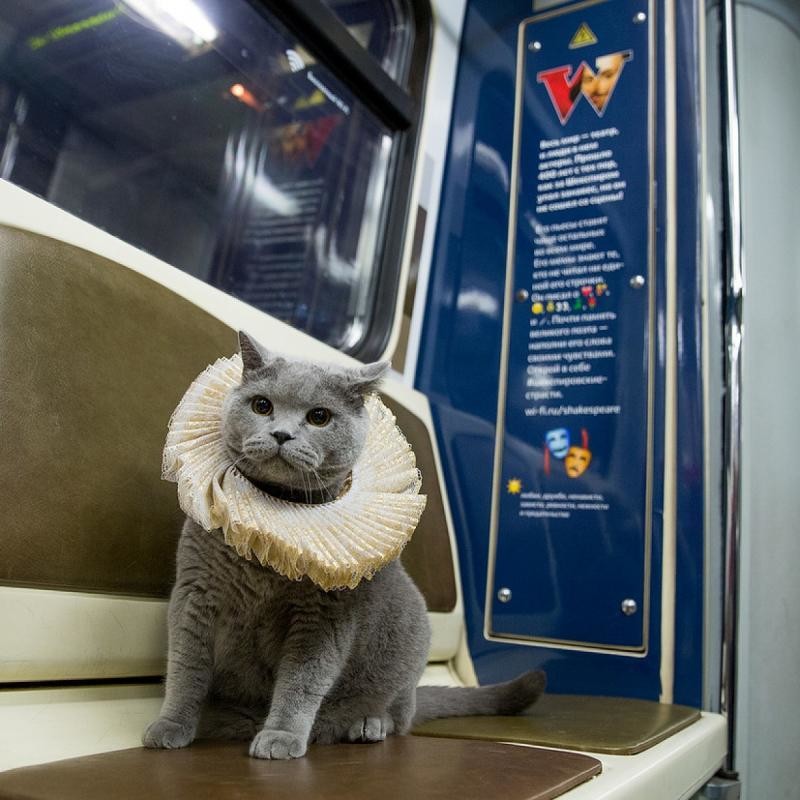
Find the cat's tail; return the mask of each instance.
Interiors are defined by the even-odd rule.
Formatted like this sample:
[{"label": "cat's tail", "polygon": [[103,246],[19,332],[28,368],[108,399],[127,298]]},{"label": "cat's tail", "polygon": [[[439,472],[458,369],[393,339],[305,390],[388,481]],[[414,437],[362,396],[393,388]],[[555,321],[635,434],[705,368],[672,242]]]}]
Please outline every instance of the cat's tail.
[{"label": "cat's tail", "polygon": [[428,720],[448,717],[482,715],[515,715],[525,710],[534,703],[544,691],[546,684],[546,677],[544,671],[529,671],[507,682],[479,687],[461,687],[419,686],[416,691],[416,712],[412,723],[416,725]]}]

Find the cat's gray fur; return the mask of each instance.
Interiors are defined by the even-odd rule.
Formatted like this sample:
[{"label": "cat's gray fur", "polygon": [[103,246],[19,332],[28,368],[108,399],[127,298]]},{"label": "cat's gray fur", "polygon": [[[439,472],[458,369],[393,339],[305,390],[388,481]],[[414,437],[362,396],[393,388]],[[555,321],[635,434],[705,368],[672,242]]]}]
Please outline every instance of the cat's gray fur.
[{"label": "cat's gray fur", "polygon": [[[472,714],[518,713],[535,701],[545,686],[543,672],[528,673],[508,683],[476,689],[415,688],[426,664],[430,635],[424,600],[398,559],[353,590],[324,592],[309,580],[292,581],[255,562],[245,560],[223,542],[220,532],[209,533],[187,518],[179,543],[176,582],[169,605],[169,655],[165,697],[159,718],[146,729],[143,740],[146,747],[183,748],[197,736],[251,738],[250,755],[261,758],[290,758],[303,756],[310,742],[380,741],[390,734],[403,734],[423,719]],[[240,333],[244,369],[242,385],[227,400],[224,412],[224,436],[229,452],[243,474],[270,491],[297,501],[324,502],[337,495],[363,445],[367,423],[362,396],[376,389],[388,365],[374,364],[350,371],[275,357]],[[308,410],[324,406],[333,413],[330,424],[317,428],[305,422]],[[253,396],[269,397],[275,410],[267,416],[257,414],[250,408]]]}]

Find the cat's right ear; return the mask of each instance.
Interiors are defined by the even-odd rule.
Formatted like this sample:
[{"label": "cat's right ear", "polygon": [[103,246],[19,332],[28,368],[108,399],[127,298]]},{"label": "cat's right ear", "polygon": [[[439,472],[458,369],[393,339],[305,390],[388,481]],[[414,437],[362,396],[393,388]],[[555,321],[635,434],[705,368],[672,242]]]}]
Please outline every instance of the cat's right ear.
[{"label": "cat's right ear", "polygon": [[242,331],[238,331],[238,335],[240,351],[243,363],[243,374],[246,375],[259,369],[265,365],[265,359],[264,354],[258,344]]},{"label": "cat's right ear", "polygon": [[381,383],[390,368],[390,364],[387,360],[363,365],[348,372],[348,389],[357,396],[363,396],[378,391]]}]

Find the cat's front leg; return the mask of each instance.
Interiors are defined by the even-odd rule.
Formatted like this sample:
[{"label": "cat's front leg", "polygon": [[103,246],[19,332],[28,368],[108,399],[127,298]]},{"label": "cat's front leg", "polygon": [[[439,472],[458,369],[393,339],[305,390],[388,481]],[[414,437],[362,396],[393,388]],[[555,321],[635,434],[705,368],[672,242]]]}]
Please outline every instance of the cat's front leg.
[{"label": "cat's front leg", "polygon": [[339,676],[348,654],[351,638],[349,632],[325,623],[319,619],[301,619],[294,619],[279,661],[269,713],[262,729],[251,742],[250,751],[251,757],[267,759],[286,759],[302,757],[306,752],[311,731],[322,701]]},{"label": "cat's front leg", "polygon": [[194,589],[182,590],[177,587],[170,602],[169,619],[169,652],[164,701],[158,718],[148,726],[143,735],[143,746],[151,748],[181,748],[190,744],[195,737],[202,707],[211,683],[213,662],[212,643],[212,630],[213,618],[207,603],[200,591]]}]

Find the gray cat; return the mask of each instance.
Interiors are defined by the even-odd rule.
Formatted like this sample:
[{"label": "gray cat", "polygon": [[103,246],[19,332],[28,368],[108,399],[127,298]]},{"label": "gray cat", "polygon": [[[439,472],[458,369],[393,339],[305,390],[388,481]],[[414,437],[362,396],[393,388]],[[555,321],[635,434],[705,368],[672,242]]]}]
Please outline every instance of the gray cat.
[{"label": "gray cat", "polygon": [[[176,580],[169,606],[169,655],[165,697],[159,717],[145,731],[143,741],[146,747],[175,748],[188,746],[197,735],[251,739],[251,757],[284,759],[304,756],[309,743],[376,742],[391,734],[404,734],[424,719],[475,714],[514,714],[530,706],[544,689],[544,672],[531,672],[505,684],[476,688],[416,687],[427,659],[430,633],[424,600],[398,559],[352,590],[324,591],[307,579],[292,581],[265,567],[239,557],[218,532],[209,534],[188,518],[179,541]],[[379,363],[349,370],[285,359],[270,354],[243,334],[239,336],[244,367],[242,384],[227,399],[223,414],[223,434],[230,455],[246,478],[275,496],[298,502],[325,502],[337,497],[365,441],[367,420],[362,397],[376,390],[388,364]]]}]

